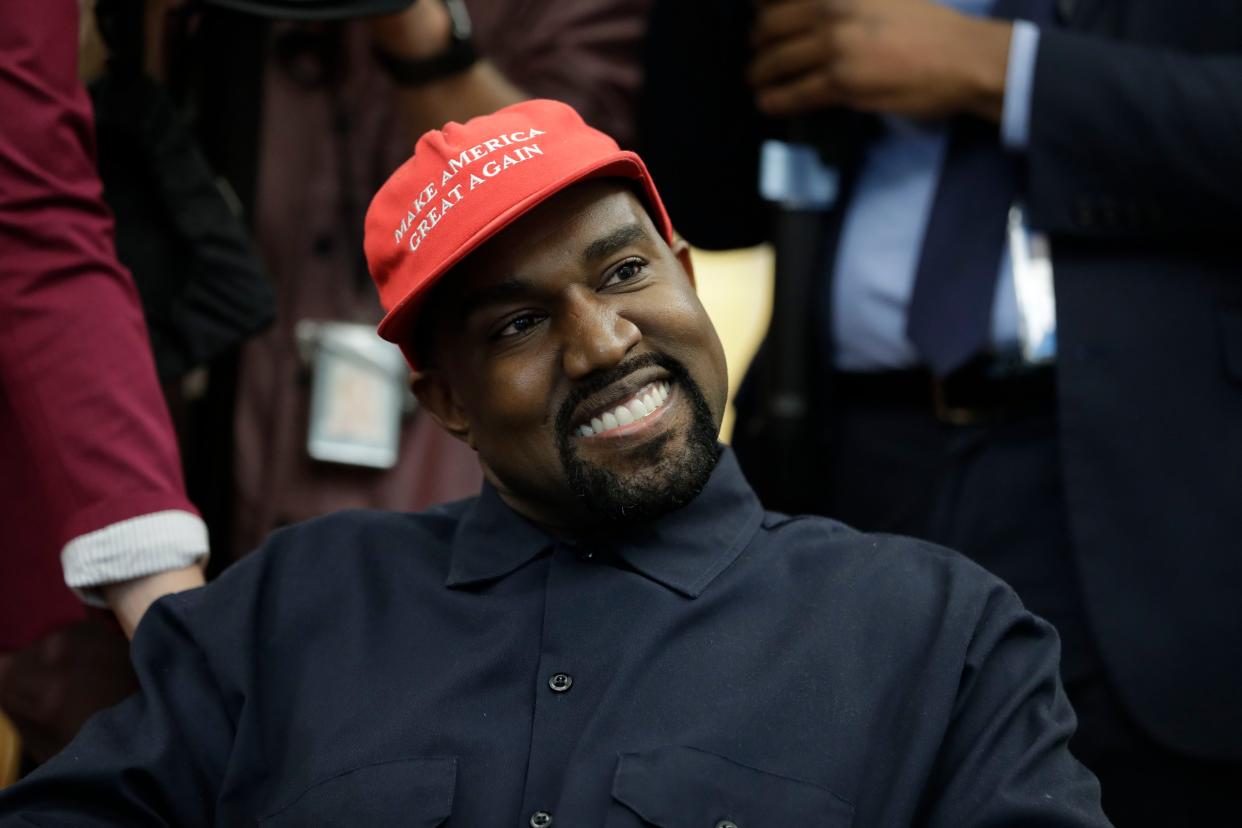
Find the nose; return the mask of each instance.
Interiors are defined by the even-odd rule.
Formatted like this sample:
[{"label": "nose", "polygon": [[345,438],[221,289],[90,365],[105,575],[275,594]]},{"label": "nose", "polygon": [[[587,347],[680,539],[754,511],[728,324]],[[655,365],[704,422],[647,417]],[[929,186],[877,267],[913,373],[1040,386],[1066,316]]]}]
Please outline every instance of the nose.
[{"label": "nose", "polygon": [[577,380],[598,370],[610,368],[621,362],[630,349],[642,339],[639,327],[624,316],[613,302],[590,291],[585,291],[568,297],[568,306],[563,316],[563,368],[568,378]]}]

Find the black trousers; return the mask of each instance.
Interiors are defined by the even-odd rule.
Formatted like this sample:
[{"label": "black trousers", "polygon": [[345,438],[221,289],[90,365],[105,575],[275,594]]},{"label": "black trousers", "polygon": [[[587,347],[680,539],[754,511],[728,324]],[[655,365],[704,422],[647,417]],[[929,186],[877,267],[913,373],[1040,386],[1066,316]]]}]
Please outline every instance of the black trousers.
[{"label": "black trousers", "polygon": [[1011,584],[1029,609],[1051,621],[1061,634],[1063,683],[1080,720],[1071,749],[1101,780],[1104,810],[1118,827],[1242,826],[1242,763],[1202,760],[1173,753],[1151,739],[1121,704],[1093,641],[1083,606],[1064,498],[1056,420],[1051,411],[1033,413],[1000,423],[964,426],[942,425],[929,409],[837,397],[825,433],[830,457],[824,513],[861,529],[918,536],[961,551]]}]

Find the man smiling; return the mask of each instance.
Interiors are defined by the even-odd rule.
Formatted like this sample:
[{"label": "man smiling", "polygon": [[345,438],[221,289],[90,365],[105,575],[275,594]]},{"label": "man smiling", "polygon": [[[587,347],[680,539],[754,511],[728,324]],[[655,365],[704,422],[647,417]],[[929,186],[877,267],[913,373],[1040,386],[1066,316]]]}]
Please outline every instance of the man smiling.
[{"label": "man smiling", "polygon": [[[0,798],[0,824],[559,826],[754,828],[758,826],[1102,826],[1098,785],[1066,750],[1074,719],[1058,682],[1056,635],[994,578],[952,553],[902,538],[862,535],[829,520],[766,514],[716,437],[725,404],[726,372],[721,345],[695,293],[688,252],[674,234],[644,165],[559,103],[532,100],[428,135],[376,196],[367,219],[367,255],[387,314],[380,334],[402,345],[424,410],[476,450],[487,481],[480,497],[420,514],[344,513],[284,530],[209,587],[159,602],[135,635],[134,657],[144,688],[138,697],[96,718],[61,756]],[[523,161],[477,182],[447,164],[473,146],[539,130]],[[414,226],[449,185],[461,195],[415,245],[394,230]]]},{"label": "man smiling", "polygon": [[722,348],[692,286],[686,242],[667,242],[631,188],[613,178],[582,181],[536,207],[461,263],[440,289],[429,316],[422,357],[435,363],[415,375],[414,390],[444,427],[476,448],[488,480],[515,510],[545,527],[581,532],[600,523],[654,517],[687,504],[704,486],[720,454],[715,440],[725,405],[726,372]]}]

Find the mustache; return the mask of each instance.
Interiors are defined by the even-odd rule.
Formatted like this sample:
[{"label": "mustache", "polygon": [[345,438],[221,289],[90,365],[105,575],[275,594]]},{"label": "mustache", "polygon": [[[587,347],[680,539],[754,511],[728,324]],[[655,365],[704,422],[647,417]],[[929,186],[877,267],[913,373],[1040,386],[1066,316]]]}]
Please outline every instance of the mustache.
[{"label": "mustache", "polygon": [[688,386],[694,385],[686,368],[681,362],[667,355],[650,353],[641,355],[604,371],[589,376],[573,389],[558,410],[555,426],[557,433],[563,437],[571,432],[573,414],[582,402],[593,395],[624,379],[636,371],[655,366],[665,369],[681,384]]}]

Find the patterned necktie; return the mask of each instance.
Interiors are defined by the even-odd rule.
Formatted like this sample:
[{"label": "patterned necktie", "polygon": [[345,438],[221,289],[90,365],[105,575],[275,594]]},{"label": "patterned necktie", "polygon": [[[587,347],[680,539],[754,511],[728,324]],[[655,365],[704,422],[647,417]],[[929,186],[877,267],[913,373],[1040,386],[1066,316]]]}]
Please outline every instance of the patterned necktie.
[{"label": "patterned necktie", "polygon": [[[1017,194],[1019,160],[1001,150],[998,125],[962,116],[951,122],[949,142],[924,240],[907,317],[906,333],[937,377],[949,374],[985,348],[989,340],[992,306],[1006,234],[1008,211]],[[1020,18],[1042,24],[1051,20],[1051,0],[999,0],[993,13],[995,17]]]}]

